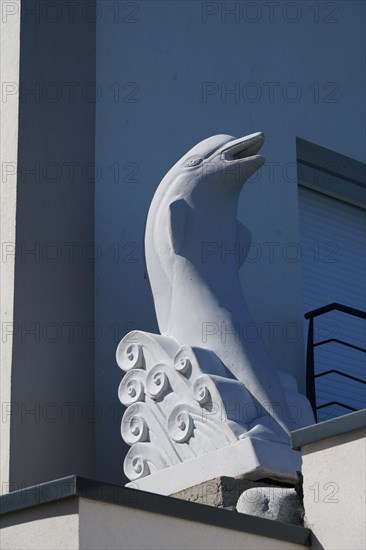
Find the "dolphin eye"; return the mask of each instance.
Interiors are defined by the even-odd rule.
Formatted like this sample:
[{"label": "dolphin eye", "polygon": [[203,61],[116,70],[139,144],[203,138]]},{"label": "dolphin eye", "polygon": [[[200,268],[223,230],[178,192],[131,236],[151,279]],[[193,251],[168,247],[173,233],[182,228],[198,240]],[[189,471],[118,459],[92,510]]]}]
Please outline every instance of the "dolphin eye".
[{"label": "dolphin eye", "polygon": [[186,161],[184,164],[184,166],[195,166],[201,163],[203,159],[201,157],[197,157],[193,156],[186,160]]},{"label": "dolphin eye", "polygon": [[218,148],[217,147],[213,149],[208,152],[203,158],[206,159],[212,155],[213,155],[213,153],[217,151]]}]

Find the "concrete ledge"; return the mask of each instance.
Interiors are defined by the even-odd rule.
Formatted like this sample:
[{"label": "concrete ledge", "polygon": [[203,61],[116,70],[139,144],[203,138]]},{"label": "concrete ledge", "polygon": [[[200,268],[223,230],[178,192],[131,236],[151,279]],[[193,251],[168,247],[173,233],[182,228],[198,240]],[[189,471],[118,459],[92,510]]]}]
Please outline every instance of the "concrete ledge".
[{"label": "concrete ledge", "polygon": [[366,408],[337,418],[294,431],[291,433],[292,445],[294,450],[300,450],[303,446],[325,439],[336,436],[366,427]]},{"label": "concrete ledge", "polygon": [[365,520],[366,514],[365,504],[366,476],[366,411],[362,410],[291,433],[294,448],[301,448],[303,462],[302,466],[304,503],[305,513],[304,524],[312,530],[312,549],[330,548],[349,550],[360,550],[365,548],[366,532]]},{"label": "concrete ledge", "polygon": [[78,497],[91,501],[110,504],[147,511],[153,513],[187,520],[232,530],[249,533],[263,537],[267,537],[301,545],[309,545],[310,537],[310,530],[305,528],[225,510],[218,509],[195,503],[127,488],[73,475],[67,477],[9,493],[0,497],[1,513],[3,515],[17,512],[26,509],[69,498]]}]

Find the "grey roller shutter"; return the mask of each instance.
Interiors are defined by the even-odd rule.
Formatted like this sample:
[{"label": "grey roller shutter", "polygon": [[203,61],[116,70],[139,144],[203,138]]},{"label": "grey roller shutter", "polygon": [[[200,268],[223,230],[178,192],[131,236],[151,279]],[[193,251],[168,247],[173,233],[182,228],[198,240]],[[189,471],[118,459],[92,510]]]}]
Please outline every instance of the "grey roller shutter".
[{"label": "grey roller shutter", "polygon": [[[302,256],[302,287],[304,312],[335,302],[366,311],[366,223],[365,210],[312,190],[299,186],[300,233]],[[330,338],[336,338],[366,349],[366,321],[340,312],[330,312],[314,319],[314,342],[321,341]],[[332,369],[337,369],[361,379],[366,380],[366,354],[333,342],[315,348],[315,374]],[[331,374],[317,379],[316,384],[317,406],[332,401],[338,401],[357,409],[366,408],[366,386],[335,374]],[[319,411],[318,420],[325,420],[351,411],[334,405]],[[307,334],[307,320],[304,334]]]}]

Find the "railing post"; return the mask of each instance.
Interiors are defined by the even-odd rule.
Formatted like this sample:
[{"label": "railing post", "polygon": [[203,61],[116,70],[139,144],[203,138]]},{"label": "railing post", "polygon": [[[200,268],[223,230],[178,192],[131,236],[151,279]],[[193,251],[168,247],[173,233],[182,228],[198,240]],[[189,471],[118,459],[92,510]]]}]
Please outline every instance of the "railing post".
[{"label": "railing post", "polygon": [[306,367],[306,393],[313,410],[316,422],[317,421],[316,398],[315,389],[314,366],[314,321],[312,316],[309,320],[308,333],[307,344]]},{"label": "railing post", "polygon": [[316,391],[315,378],[327,375],[327,374],[336,373],[342,376],[353,380],[362,384],[366,384],[364,380],[341,372],[336,369],[332,369],[315,375],[314,370],[314,347],[323,345],[332,342],[336,342],[340,344],[365,353],[366,351],[363,347],[357,346],[341,340],[332,338],[322,341],[317,341],[314,345],[314,318],[334,310],[342,312],[362,319],[366,319],[366,312],[358,309],[334,302],[311,311],[307,312],[304,316],[309,322],[307,343],[306,366],[306,393],[314,412],[315,419],[317,422],[317,410],[332,405],[338,405],[350,410],[357,410],[347,405],[334,400],[317,407],[316,400]]}]

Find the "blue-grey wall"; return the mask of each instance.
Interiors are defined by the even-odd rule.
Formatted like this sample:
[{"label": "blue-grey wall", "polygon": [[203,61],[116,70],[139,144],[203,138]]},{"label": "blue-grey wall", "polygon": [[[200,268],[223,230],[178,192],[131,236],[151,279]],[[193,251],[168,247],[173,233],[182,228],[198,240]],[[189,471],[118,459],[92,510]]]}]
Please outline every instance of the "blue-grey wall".
[{"label": "blue-grey wall", "polygon": [[254,244],[250,260],[242,270],[242,283],[255,323],[247,338],[261,337],[276,366],[294,374],[303,390],[304,374],[301,289],[295,140],[298,136],[359,160],[363,160],[365,141],[364,131],[365,63],[365,4],[358,1],[318,2],[254,2],[146,1],[118,2],[103,0],[99,5],[99,19],[97,23],[97,82],[102,95],[96,104],[96,161],[98,165],[95,207],[95,239],[100,249],[100,258],[96,265],[96,320],[100,328],[100,338],[96,345],[95,398],[104,412],[96,427],[96,477],[117,482],[123,480],[122,465],[124,452],[119,433],[121,410],[117,398],[117,390],[122,374],[116,365],[114,355],[119,339],[132,328],[155,332],[157,328],[151,295],[144,276],[142,245],[145,216],[157,185],[170,166],[196,142],[217,132],[239,136],[259,130],[264,131],[267,139],[263,151],[268,161],[258,177],[247,183],[240,202],[239,218],[252,229]]},{"label": "blue-grey wall", "polygon": [[[21,3],[19,94],[19,122],[14,301],[14,330],[11,381],[12,409],[4,402],[2,422],[10,422],[10,489],[15,489],[74,473],[89,476],[94,474],[94,386],[93,375],[94,353],[93,335],[94,315],[94,262],[90,260],[93,253],[94,227],[94,187],[93,174],[95,134],[95,102],[86,100],[85,90],[95,79],[95,25],[79,11],[71,21],[62,1],[43,3],[27,0]],[[89,3],[90,16],[95,3]]]}]

